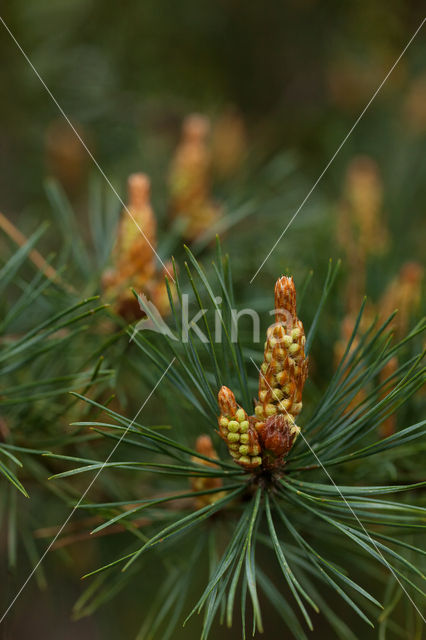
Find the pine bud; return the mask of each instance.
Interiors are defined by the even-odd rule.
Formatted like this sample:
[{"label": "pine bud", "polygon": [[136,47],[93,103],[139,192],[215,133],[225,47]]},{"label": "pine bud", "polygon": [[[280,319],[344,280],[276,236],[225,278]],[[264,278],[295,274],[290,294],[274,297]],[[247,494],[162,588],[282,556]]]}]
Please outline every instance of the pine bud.
[{"label": "pine bud", "polygon": [[[234,393],[228,388],[223,385],[218,394],[218,399],[221,415],[218,420],[219,428],[219,432],[222,438],[227,444],[229,451],[236,462],[247,469],[253,469],[261,465],[261,460],[259,456],[260,449],[257,432],[250,423],[246,411],[236,403]],[[236,453],[235,444],[238,448],[238,456]]]},{"label": "pine bud", "polygon": [[400,338],[406,335],[411,317],[419,309],[422,298],[422,283],[424,272],[422,265],[414,261],[410,261],[403,264],[400,271],[397,275],[390,283],[381,298],[379,305],[381,316],[384,322],[395,309],[399,310],[393,321],[393,325],[396,335]]},{"label": "pine bud", "polygon": [[[192,491],[197,492],[212,489],[220,488],[222,485],[222,479],[218,477],[193,477],[191,480]],[[213,446],[210,436],[204,434],[199,436],[196,441],[195,450],[202,455],[214,459],[218,458],[217,454]],[[203,495],[195,496],[196,506],[198,509],[213,503],[225,494],[220,492]],[[192,461],[206,466],[216,468],[214,463],[204,459],[193,455]]]},{"label": "pine bud", "polygon": [[[296,316],[296,292],[293,279],[292,277],[283,276],[277,280],[275,287],[275,297],[276,323],[282,324],[285,326],[289,320],[291,325]],[[291,338],[291,333],[288,334]]]},{"label": "pine bud", "polygon": [[[147,175],[139,172],[128,176],[128,204],[122,212],[118,227],[117,237],[113,253],[114,263],[113,268],[106,271],[103,276],[103,286],[117,313],[127,320],[132,321],[143,315],[138,302],[131,290],[133,288],[139,293],[146,295],[154,304],[160,313],[165,315],[169,308],[169,302],[163,274],[156,271],[157,228],[156,219],[150,203],[150,181]],[[166,264],[165,272],[169,269]]]},{"label": "pine bud", "polygon": [[117,267],[123,278],[134,276],[149,279],[155,273],[155,248],[157,243],[156,232],[156,220],[150,204],[150,181],[147,175],[142,173],[136,173],[129,176],[128,181],[128,205],[123,211],[119,226],[118,237],[116,248]]},{"label": "pine bud", "polygon": [[231,455],[237,463],[248,469],[253,469],[260,465],[264,468],[272,470],[282,466],[300,430],[295,423],[295,417],[302,411],[302,393],[307,376],[308,362],[305,353],[305,336],[302,322],[298,318],[296,312],[296,293],[293,279],[284,276],[277,281],[275,288],[275,301],[276,323],[267,329],[267,339],[264,346],[264,361],[260,367],[258,400],[255,401],[255,410],[253,416],[248,417],[243,408],[239,407],[231,390],[226,387],[221,388],[218,397],[221,414],[218,420],[220,436],[226,441]]},{"label": "pine bud", "polygon": [[245,158],[247,150],[247,135],[245,125],[243,119],[236,109],[231,107],[224,112],[214,126],[212,143],[213,151],[213,160],[215,171],[221,178],[228,178],[233,175],[239,169]]},{"label": "pine bud", "polygon": [[182,129],[182,137],[171,166],[169,182],[171,195],[170,209],[173,217],[182,217],[185,221],[184,237],[191,241],[205,231],[216,221],[220,214],[220,209],[211,201],[210,190],[211,156],[207,141],[210,128],[210,122],[207,118],[199,114],[191,114],[185,119]]},{"label": "pine bud", "polygon": [[256,408],[256,415],[258,419],[263,420],[277,413],[295,415],[300,414],[302,393],[307,374],[307,359],[304,352],[305,338],[303,326],[296,313],[296,292],[293,278],[283,276],[277,282],[275,288],[275,299],[276,323],[267,330],[267,340],[265,344],[264,360],[259,378],[259,398],[262,409]]}]

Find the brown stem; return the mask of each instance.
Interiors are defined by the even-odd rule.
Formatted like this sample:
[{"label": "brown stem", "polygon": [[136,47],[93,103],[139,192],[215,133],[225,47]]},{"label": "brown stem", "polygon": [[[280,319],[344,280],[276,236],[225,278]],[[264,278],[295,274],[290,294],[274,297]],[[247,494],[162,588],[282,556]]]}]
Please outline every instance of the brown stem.
[{"label": "brown stem", "polygon": [[[32,249],[28,255],[30,259],[37,268],[44,273],[47,278],[60,284],[68,291],[72,293],[76,293],[75,288],[63,281],[59,274],[57,272],[44,258],[36,249]],[[24,246],[28,240],[24,234],[3,214],[0,211],[0,228],[20,247]]]}]

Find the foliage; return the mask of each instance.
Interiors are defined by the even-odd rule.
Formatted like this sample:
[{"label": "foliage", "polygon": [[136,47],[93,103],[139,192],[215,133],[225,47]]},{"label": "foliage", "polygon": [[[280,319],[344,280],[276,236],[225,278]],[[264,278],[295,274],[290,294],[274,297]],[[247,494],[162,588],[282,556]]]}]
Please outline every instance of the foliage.
[{"label": "foliage", "polygon": [[[216,617],[230,625],[241,615],[242,636],[263,628],[261,603],[269,599],[295,638],[306,638],[304,627],[313,628],[312,612],[321,611],[339,638],[355,637],[340,614],[339,597],[366,623],[390,625],[389,610],[363,586],[366,574],[372,572],[376,581],[388,581],[387,599],[401,590],[419,611],[422,591],[421,549],[417,546],[424,527],[424,506],[404,500],[407,491],[414,497],[425,481],[405,481],[402,473],[394,484],[377,469],[389,468],[395,447],[406,460],[418,449],[418,439],[424,435],[425,421],[408,424],[387,438],[379,439],[378,427],[387,416],[406,404],[424,381],[423,353],[415,353],[424,322],[420,322],[400,343],[393,344],[388,321],[379,327],[375,321],[354,346],[363,308],[339,366],[320,397],[309,409],[300,437],[288,457],[283,474],[251,474],[235,466],[218,440],[219,459],[205,458],[190,445],[199,432],[213,433],[218,411],[215,396],[222,383],[238,389],[238,400],[249,412],[257,371],[251,364],[249,346],[230,341],[230,313],[234,300],[230,262],[218,244],[214,270],[217,281],[213,284],[188,248],[186,274],[198,306],[208,305],[211,313],[220,312],[225,344],[216,344],[212,338],[211,316],[203,316],[208,343],[204,345],[193,332],[186,344],[180,334],[179,303],[184,285],[175,268],[176,304],[169,288],[175,328],[172,337],[140,332],[133,334],[132,358],[152,362],[152,380],[167,379],[172,415],[172,435],[129,418],[83,394],[75,395],[106,418],[78,420],[74,427],[90,427],[95,433],[120,445],[120,459],[104,461],[90,457],[50,454],[56,459],[74,463],[70,469],[55,474],[56,478],[72,478],[82,473],[112,470],[116,478],[130,473],[132,486],[143,488],[143,499],[138,490],[121,490],[124,499],[83,503],[79,506],[101,516],[101,521],[91,533],[97,534],[121,523],[131,541],[121,554],[87,575],[97,575],[75,608],[78,616],[92,611],[96,605],[109,600],[129,579],[137,577],[145,556],[152,555],[163,576],[157,600],[137,637],[171,637],[189,604],[188,620],[196,613],[203,613],[201,638],[207,638]],[[330,267],[317,314],[308,332],[307,345],[312,344],[335,274]],[[223,487],[192,492],[188,488],[189,478],[222,478]],[[274,554],[285,582],[261,568],[257,560],[259,553]],[[204,558],[206,582],[191,611],[189,594],[200,573]],[[402,363],[389,379],[379,382],[379,372],[396,353]],[[194,511],[193,496],[218,493],[219,497]],[[392,493],[403,493],[402,502],[388,499]],[[120,564],[123,572],[118,578],[114,566]],[[393,626],[404,638],[404,629]],[[246,607],[252,610],[250,623]],[[110,572],[105,581],[102,571]]]}]

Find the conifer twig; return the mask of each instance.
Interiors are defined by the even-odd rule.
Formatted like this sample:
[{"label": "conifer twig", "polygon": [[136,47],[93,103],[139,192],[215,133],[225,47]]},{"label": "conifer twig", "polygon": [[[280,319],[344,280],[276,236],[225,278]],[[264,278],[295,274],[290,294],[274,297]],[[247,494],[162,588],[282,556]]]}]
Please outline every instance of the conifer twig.
[{"label": "conifer twig", "polygon": [[[38,269],[49,279],[63,286],[69,293],[77,293],[73,286],[65,282],[58,273],[45,259],[38,250],[32,249],[28,254],[29,258]],[[0,227],[13,242],[20,247],[22,247],[29,241],[26,237],[4,214],[0,212]]]}]

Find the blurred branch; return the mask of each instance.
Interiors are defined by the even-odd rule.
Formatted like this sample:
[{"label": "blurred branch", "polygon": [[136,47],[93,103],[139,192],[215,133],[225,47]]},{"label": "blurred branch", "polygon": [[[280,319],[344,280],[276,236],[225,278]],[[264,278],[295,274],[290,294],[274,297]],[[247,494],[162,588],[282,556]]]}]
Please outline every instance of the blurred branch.
[{"label": "blurred branch", "polygon": [[[32,249],[29,253],[29,258],[38,269],[48,278],[53,281],[55,281],[66,289],[69,293],[77,293],[73,286],[63,280],[58,273],[45,259],[36,249]],[[20,247],[24,246],[28,241],[26,237],[4,214],[0,212],[0,228]]]}]

